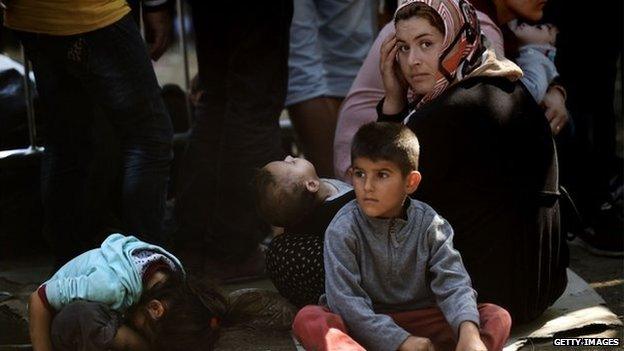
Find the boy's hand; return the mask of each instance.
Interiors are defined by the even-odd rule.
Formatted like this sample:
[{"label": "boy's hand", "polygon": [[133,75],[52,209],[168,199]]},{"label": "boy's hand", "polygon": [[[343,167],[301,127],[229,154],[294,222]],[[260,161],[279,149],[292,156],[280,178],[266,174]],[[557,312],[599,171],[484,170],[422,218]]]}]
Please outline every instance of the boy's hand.
[{"label": "boy's hand", "polygon": [[436,351],[430,339],[422,337],[410,336],[399,346],[398,351]]},{"label": "boy's hand", "polygon": [[487,351],[487,349],[480,337],[478,328],[473,322],[465,321],[460,324],[460,334],[456,349],[456,351]]}]

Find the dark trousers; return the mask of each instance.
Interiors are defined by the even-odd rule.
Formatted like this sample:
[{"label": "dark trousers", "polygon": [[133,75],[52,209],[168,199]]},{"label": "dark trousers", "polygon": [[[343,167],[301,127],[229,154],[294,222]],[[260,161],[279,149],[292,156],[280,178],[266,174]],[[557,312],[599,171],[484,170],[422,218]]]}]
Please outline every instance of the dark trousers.
[{"label": "dark trousers", "polygon": [[190,243],[212,257],[225,262],[238,262],[244,260],[268,233],[268,226],[262,223],[255,210],[251,184],[255,169],[283,156],[278,119],[284,103],[287,86],[287,65],[290,23],[292,15],[292,0],[277,0],[266,2],[226,4],[227,9],[215,11],[212,4],[198,0],[191,5],[195,29],[199,72],[199,84],[202,94],[198,104],[187,150],[180,195],[178,199],[176,211],[180,228],[178,240]]},{"label": "dark trousers", "polygon": [[[616,127],[620,124],[623,116],[616,116],[614,109],[615,85],[618,61],[621,61],[623,37],[622,27],[623,15],[623,2],[606,2],[600,7],[579,8],[578,6],[570,6],[565,0],[556,0],[551,3],[552,19],[561,31],[557,39],[557,65],[564,85],[568,93],[567,104],[575,125],[575,137],[568,154],[563,154],[562,160],[570,162],[570,188],[575,196],[580,210],[589,224],[597,224],[591,222],[603,203],[609,199],[609,192],[614,189],[610,183],[614,176],[623,174],[622,161],[617,155],[616,139],[618,131]],[[609,33],[611,45],[601,47],[599,56],[589,50],[580,50],[578,44],[593,39],[592,33]],[[584,25],[579,26],[578,19],[585,18]],[[594,28],[591,34],[583,28]]]},{"label": "dark trousers", "polygon": [[136,25],[128,15],[115,23],[101,29],[83,34],[63,37],[21,32],[17,33],[33,65],[39,95],[43,106],[45,119],[44,140],[45,151],[42,162],[42,195],[45,214],[45,229],[53,250],[59,261],[66,261],[90,246],[89,238],[94,235],[83,221],[90,216],[85,211],[90,208],[87,178],[92,157],[93,137],[103,130],[92,130],[94,110],[102,111],[118,135],[121,146],[123,170],[121,209],[124,231],[152,242],[160,242],[169,169],[172,157],[171,146],[172,128],[147,51]]},{"label": "dark trousers", "polygon": [[53,318],[50,331],[50,336],[54,349],[58,351],[103,351],[110,350],[115,336],[122,323],[122,319],[119,313],[112,310],[106,305],[101,303],[78,300],[71,303],[60,310]]}]

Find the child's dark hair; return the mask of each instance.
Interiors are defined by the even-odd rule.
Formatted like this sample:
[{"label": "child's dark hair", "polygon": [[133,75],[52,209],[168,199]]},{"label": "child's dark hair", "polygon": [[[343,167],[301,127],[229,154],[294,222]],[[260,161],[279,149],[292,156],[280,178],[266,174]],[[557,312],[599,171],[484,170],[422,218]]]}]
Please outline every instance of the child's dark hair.
[{"label": "child's dark hair", "polygon": [[220,333],[220,325],[227,313],[227,302],[214,285],[191,278],[183,279],[180,274],[170,274],[167,279],[156,284],[142,294],[141,299],[137,307],[141,309],[150,301],[155,299],[161,301],[165,306],[165,312],[158,320],[149,322],[151,331],[154,337],[150,342],[154,349],[165,351],[174,351],[213,350]]},{"label": "child's dark hair", "polygon": [[430,24],[438,30],[444,35],[445,33],[445,24],[440,16],[433,8],[426,4],[421,2],[415,2],[401,8],[395,15],[394,20],[395,24],[402,20],[406,20],[413,17],[422,18],[426,19]]},{"label": "child's dark hair", "polygon": [[[293,180],[288,180],[295,182],[292,186],[292,191],[287,191],[281,188],[274,174],[264,167],[256,171],[254,182],[256,206],[261,217],[272,225],[283,227],[288,227],[293,225],[311,212],[317,204],[317,200],[314,194],[308,191],[303,183]],[[285,186],[287,184],[280,184]]]},{"label": "child's dark hair", "polygon": [[351,149],[351,157],[352,163],[356,158],[361,157],[367,158],[373,161],[385,160],[395,163],[399,168],[404,176],[418,169],[419,145],[416,135],[408,128],[402,124],[398,123],[380,122],[373,122],[364,125],[358,130],[353,139]]}]

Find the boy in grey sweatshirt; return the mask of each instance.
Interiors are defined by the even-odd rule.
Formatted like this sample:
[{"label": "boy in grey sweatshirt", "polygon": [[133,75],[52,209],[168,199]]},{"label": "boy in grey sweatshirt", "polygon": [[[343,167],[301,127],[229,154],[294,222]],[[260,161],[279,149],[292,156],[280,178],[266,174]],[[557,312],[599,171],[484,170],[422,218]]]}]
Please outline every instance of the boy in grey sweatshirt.
[{"label": "boy in grey sweatshirt", "polygon": [[294,333],[307,350],[433,350],[501,350],[508,336],[512,320],[503,308],[490,304],[477,305],[476,295],[458,252],[452,247],[453,233],[451,226],[428,205],[407,197],[418,188],[421,176],[417,169],[419,147],[417,138],[409,129],[400,124],[382,123],[369,123],[358,130],[353,140],[351,174],[356,198],[340,210],[326,230],[324,250],[326,294],[321,297],[320,306],[307,306],[298,313],[293,324]]}]

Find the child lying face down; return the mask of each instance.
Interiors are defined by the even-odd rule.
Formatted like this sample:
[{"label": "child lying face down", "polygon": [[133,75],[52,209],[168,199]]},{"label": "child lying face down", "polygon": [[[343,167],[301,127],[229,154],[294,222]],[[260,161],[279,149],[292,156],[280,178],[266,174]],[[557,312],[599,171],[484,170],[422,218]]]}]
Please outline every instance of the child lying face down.
[{"label": "child lying face down", "polygon": [[215,289],[187,280],[184,269],[177,258],[160,247],[143,242],[132,236],[112,234],[97,248],[86,252],[69,261],[31,295],[29,306],[31,340],[35,351],[92,350],[211,350],[219,334],[219,322],[225,311],[225,300]]},{"label": "child lying face down", "polygon": [[305,306],[297,315],[293,324],[294,333],[307,350],[432,350],[500,350],[508,336],[511,324],[510,316],[503,308],[490,304],[477,304],[476,295],[458,252],[453,247],[453,231],[449,223],[426,204],[408,197],[418,187],[421,177],[417,170],[419,150],[418,140],[410,130],[401,124],[383,123],[371,123],[361,127],[353,139],[351,172],[356,198],[338,212],[327,229],[324,242],[325,293],[320,302],[321,306]]}]

